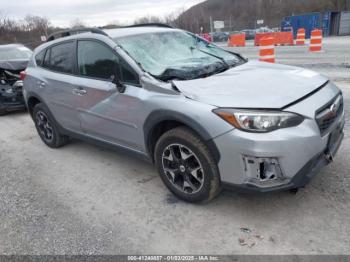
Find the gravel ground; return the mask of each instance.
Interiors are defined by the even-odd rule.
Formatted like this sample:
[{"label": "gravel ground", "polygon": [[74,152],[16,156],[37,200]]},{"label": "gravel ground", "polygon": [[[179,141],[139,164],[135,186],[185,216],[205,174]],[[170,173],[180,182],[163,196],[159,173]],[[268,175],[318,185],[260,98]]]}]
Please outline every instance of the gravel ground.
[{"label": "gravel ground", "polygon": [[[0,254],[189,254],[350,254],[350,189],[349,162],[350,142],[347,134],[334,163],[323,170],[310,184],[295,195],[286,192],[252,195],[225,192],[211,203],[204,205],[193,205],[179,201],[169,193],[151,165],[119,152],[112,152],[77,140],[58,150],[49,149],[40,140],[27,113],[16,113],[0,118]],[[349,117],[350,81],[350,37],[325,38],[325,53],[309,54],[304,47],[277,47],[277,62],[302,66],[321,72],[330,77],[343,91],[347,103],[346,108]],[[250,44],[247,48],[233,49],[250,58],[256,58],[258,50]],[[238,241],[242,237],[250,240],[254,247],[241,246]],[[241,232],[240,227],[249,228],[252,232]],[[350,130],[348,123],[345,131]]]}]

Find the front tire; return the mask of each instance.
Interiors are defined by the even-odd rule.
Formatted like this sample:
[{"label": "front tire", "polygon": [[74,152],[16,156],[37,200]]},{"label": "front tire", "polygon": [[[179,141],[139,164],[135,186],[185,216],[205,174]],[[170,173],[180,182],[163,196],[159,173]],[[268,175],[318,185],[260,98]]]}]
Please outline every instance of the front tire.
[{"label": "front tire", "polygon": [[208,148],[200,137],[191,130],[184,127],[178,127],[167,132],[161,136],[156,145],[155,150],[155,163],[162,180],[169,190],[182,200],[189,202],[207,202],[216,197],[219,193],[221,188],[219,171],[214,159],[211,154]]},{"label": "front tire", "polygon": [[34,107],[33,112],[33,118],[38,133],[43,142],[48,146],[52,148],[58,148],[68,143],[69,137],[64,135],[60,134],[58,127],[52,117],[45,105],[40,103]]}]

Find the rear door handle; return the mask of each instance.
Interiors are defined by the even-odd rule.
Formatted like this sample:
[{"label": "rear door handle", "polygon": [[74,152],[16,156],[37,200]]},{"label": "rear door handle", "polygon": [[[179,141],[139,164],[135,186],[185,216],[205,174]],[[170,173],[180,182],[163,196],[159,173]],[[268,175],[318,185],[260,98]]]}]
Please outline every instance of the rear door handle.
[{"label": "rear door handle", "polygon": [[85,89],[81,88],[77,88],[73,89],[73,94],[78,95],[80,96],[88,94],[87,93],[87,91]]}]

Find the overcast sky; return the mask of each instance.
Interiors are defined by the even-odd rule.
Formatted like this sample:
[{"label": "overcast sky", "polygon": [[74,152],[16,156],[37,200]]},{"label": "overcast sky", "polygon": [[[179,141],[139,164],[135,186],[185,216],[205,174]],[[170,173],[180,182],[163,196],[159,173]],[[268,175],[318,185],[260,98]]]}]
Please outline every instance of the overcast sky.
[{"label": "overcast sky", "polygon": [[187,8],[204,0],[0,0],[0,11],[10,17],[21,18],[28,14],[44,16],[50,19],[53,25],[62,26],[69,26],[73,20],[78,19],[82,20],[86,25],[93,26],[100,26],[117,21],[121,23],[130,23],[136,18],[150,15],[163,16],[176,11],[182,8]]}]

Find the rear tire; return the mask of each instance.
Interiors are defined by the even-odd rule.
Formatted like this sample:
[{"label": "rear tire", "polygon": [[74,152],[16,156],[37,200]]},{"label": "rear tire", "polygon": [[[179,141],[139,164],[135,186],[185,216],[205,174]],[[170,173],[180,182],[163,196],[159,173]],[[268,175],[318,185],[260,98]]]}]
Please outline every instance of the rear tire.
[{"label": "rear tire", "polygon": [[185,127],[178,127],[167,132],[161,136],[156,145],[154,155],[155,163],[162,180],[169,190],[182,200],[189,202],[208,202],[214,198],[220,193],[221,189],[220,177],[218,168],[208,148],[200,137],[191,130]]},{"label": "rear tire", "polygon": [[33,113],[33,119],[38,133],[43,142],[48,146],[52,148],[58,148],[68,143],[70,137],[60,134],[60,133],[57,125],[49,111],[44,104],[40,103],[34,106]]}]

